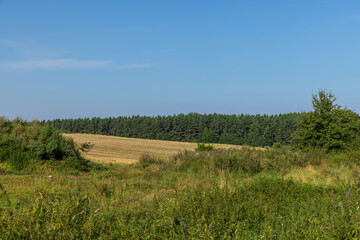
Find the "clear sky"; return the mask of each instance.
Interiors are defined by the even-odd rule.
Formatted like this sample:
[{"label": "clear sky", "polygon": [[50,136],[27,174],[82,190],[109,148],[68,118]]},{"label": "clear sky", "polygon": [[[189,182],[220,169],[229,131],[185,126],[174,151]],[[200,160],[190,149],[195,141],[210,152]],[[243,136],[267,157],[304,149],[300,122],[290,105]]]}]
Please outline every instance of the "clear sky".
[{"label": "clear sky", "polygon": [[116,0],[110,1],[72,0],[44,1],[32,0],[0,0],[0,114],[12,119],[18,115],[28,120],[41,119],[91,117],[104,117],[124,115],[164,115],[194,112],[202,113],[251,114],[276,114],[311,110],[311,94],[319,89],[330,89],[338,99],[337,103],[360,113],[360,1],[356,0],[262,0],[161,0]]}]

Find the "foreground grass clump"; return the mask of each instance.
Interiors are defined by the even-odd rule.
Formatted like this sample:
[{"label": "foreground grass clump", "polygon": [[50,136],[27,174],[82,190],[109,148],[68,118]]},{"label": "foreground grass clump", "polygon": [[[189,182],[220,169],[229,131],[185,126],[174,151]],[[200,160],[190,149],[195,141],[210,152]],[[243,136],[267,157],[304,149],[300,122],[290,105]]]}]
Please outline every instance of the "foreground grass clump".
[{"label": "foreground grass clump", "polygon": [[75,144],[71,139],[64,138],[59,132],[59,131],[50,126],[40,126],[36,121],[32,122],[28,122],[17,119],[13,121],[6,120],[5,118],[0,118],[0,171],[8,171],[12,172],[27,171],[36,171],[40,165],[47,163],[54,165],[74,168],[80,170],[88,170],[90,162],[82,157]]},{"label": "foreground grass clump", "polygon": [[[327,239],[350,239],[359,237],[360,229],[358,159],[355,154],[351,163],[347,156],[351,153],[340,155],[331,155],[320,152],[295,152],[281,148],[274,150],[270,149],[264,151],[248,149],[238,150],[216,150],[209,152],[185,152],[167,160],[144,155],[139,164],[129,165],[107,165],[106,169],[84,173],[80,171],[76,176],[63,172],[54,173],[52,177],[37,174],[27,175],[0,175],[0,230],[2,239],[168,239]],[[332,178],[331,184],[315,184],[311,181],[299,181],[296,177],[305,171],[314,172],[325,178]],[[343,171],[348,175],[349,181],[342,181]]]},{"label": "foreground grass clump", "polygon": [[[242,150],[232,149],[227,150],[223,149],[217,149],[210,152],[193,152],[187,151],[173,156],[173,159],[169,162],[171,167],[181,170],[196,172],[203,172],[216,174],[220,171],[226,171],[240,174],[245,173],[252,174],[256,174],[261,172],[278,171],[285,173],[294,167],[303,167],[309,164],[318,165],[324,160],[326,155],[323,151],[316,151],[306,152],[292,151],[286,148],[263,150],[259,150],[245,146]],[[152,161],[149,159],[141,159],[139,164],[144,164],[144,161]],[[166,165],[166,162],[160,163],[158,159],[157,164],[161,164]]]}]

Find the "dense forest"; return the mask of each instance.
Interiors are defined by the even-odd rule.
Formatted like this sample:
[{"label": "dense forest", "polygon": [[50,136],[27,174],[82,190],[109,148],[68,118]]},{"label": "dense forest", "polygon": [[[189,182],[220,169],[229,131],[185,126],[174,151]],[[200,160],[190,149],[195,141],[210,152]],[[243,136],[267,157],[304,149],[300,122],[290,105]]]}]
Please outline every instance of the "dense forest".
[{"label": "dense forest", "polygon": [[185,115],[181,114],[170,116],[153,116],[155,117],[141,116],[123,117],[70,119],[58,119],[46,122],[63,132],[76,133],[82,133],[99,134],[116,136],[138,138],[193,142],[220,143],[224,143],[257,146],[271,146],[277,142],[283,144],[289,144],[291,137],[296,128],[295,119],[301,114],[297,113],[293,113],[274,115],[243,115],[206,114],[190,113]]}]

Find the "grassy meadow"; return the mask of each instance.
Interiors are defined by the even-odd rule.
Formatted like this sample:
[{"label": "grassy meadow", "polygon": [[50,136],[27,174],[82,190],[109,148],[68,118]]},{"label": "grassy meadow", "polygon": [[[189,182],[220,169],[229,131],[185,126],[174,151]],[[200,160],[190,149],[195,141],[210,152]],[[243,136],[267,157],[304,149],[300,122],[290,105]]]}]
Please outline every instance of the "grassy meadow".
[{"label": "grassy meadow", "polygon": [[[195,151],[196,145],[182,143],[83,135],[70,135],[79,143],[85,140],[96,144],[86,156],[100,162],[107,157],[101,154],[110,152],[113,157],[108,163],[103,163],[88,171],[65,170],[45,164],[36,171],[29,173],[0,173],[0,239],[358,239],[360,235],[360,205],[359,166],[360,152],[356,151],[345,153],[332,154],[321,151],[295,151],[286,147],[259,149],[245,147],[233,148],[226,146],[224,150],[218,146],[212,151]],[[130,158],[134,161],[122,161]]]}]

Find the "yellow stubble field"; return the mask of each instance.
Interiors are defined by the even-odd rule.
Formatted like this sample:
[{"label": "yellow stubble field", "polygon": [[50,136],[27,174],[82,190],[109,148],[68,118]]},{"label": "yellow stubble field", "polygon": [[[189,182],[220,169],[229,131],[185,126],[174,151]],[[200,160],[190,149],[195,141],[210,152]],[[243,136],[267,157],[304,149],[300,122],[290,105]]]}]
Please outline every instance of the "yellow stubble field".
[{"label": "yellow stubble field", "polygon": [[[196,143],[179,142],[158,140],[140,139],[119,137],[99,135],[89,134],[63,134],[64,136],[72,138],[78,145],[87,142],[91,142],[94,146],[88,153],[84,153],[84,156],[88,159],[96,162],[109,163],[126,163],[130,164],[138,161],[142,155],[147,154],[165,159],[170,157],[174,154],[187,150],[188,151],[194,151],[197,146]],[[225,144],[211,144],[216,148],[241,148],[241,146]]]}]

